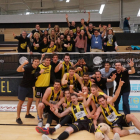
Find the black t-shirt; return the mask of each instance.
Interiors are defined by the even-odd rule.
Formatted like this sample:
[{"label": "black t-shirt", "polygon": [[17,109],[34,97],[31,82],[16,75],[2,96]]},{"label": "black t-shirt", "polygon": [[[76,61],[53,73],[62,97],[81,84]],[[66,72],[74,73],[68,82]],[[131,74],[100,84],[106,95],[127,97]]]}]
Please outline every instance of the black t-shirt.
[{"label": "black t-shirt", "polygon": [[[32,43],[31,49],[32,47],[32,52],[39,52],[39,47],[32,46],[34,45]],[[33,43],[38,44],[42,41],[40,40],[40,38],[38,42],[36,39],[33,39]]]},{"label": "black t-shirt", "polygon": [[77,27],[73,26],[70,25],[69,29],[74,31],[72,32],[75,33],[76,33],[76,28]]},{"label": "black t-shirt", "polygon": [[94,78],[95,82],[96,85],[102,90],[106,89],[106,87],[107,79],[105,78],[101,78],[101,80],[99,82],[95,79],[97,78]]},{"label": "black t-shirt", "polygon": [[107,44],[106,47],[106,51],[116,51],[115,48],[116,37],[113,35],[113,38],[111,40],[111,44],[109,41],[108,36],[106,37],[104,42],[108,43]]},{"label": "black t-shirt", "polygon": [[121,80],[125,82],[122,87],[121,90],[120,94],[122,94],[126,92],[130,92],[130,86],[129,75],[128,70],[126,70],[122,72],[119,74],[118,74],[116,70],[112,72],[110,76],[112,76],[112,73],[116,73],[116,79],[115,80],[117,85],[116,86],[116,90],[117,90],[119,83],[121,77]]},{"label": "black t-shirt", "polygon": [[38,72],[40,69],[38,66],[36,70],[34,67],[33,69],[32,64],[30,64],[24,67],[25,72],[24,70],[24,73],[23,78],[20,84],[20,86],[24,87],[28,87],[26,88],[31,87],[35,86],[36,78],[35,74],[37,70]]},{"label": "black t-shirt", "polygon": [[[80,29],[82,30],[86,30],[84,29],[86,28],[81,25]],[[88,23],[86,22],[83,23],[85,24],[83,25],[88,26]]]},{"label": "black t-shirt", "polygon": [[[39,31],[35,29],[33,30],[32,31],[33,36],[35,32],[38,32],[39,34]],[[41,33],[43,33],[42,29],[41,31],[40,29]]]},{"label": "black t-shirt", "polygon": [[69,41],[67,41],[67,40],[63,43],[68,45],[69,43],[70,47],[65,47],[63,48],[63,52],[75,52],[75,45],[73,44],[75,44],[73,40]]},{"label": "black t-shirt", "polygon": [[[62,70],[60,70],[56,73],[54,72],[55,80],[56,79],[61,79]],[[52,61],[51,60],[51,64],[53,71],[54,71],[56,66],[59,64],[59,60],[57,63],[55,63]]]},{"label": "black t-shirt", "polygon": [[73,34],[73,37],[71,37],[71,41],[72,39],[74,41],[76,37],[76,34]]},{"label": "black t-shirt", "polygon": [[27,52],[27,44],[29,47],[31,52],[31,50],[30,39],[26,37],[25,39],[21,36],[15,36],[15,39],[19,40],[18,45],[18,52]]},{"label": "black t-shirt", "polygon": [[[87,34],[87,44],[90,44],[91,46],[91,40],[88,36]],[[90,30],[89,31],[89,32],[92,36],[94,33],[94,29]]]},{"label": "black t-shirt", "polygon": [[39,52],[42,53],[47,52],[48,46],[48,42],[46,45],[43,41],[39,43]]}]

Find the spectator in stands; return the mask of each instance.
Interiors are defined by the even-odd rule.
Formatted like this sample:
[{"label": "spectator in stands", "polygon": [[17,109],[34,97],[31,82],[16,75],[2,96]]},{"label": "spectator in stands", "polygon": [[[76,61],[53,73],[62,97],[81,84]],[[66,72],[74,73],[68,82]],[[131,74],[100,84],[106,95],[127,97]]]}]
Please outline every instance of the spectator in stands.
[{"label": "spectator in stands", "polygon": [[100,24],[99,23],[99,29],[101,33],[101,31],[102,25]]},{"label": "spectator in stands", "polygon": [[75,42],[75,52],[85,53],[87,49],[87,36],[85,34],[84,30],[81,30],[80,35],[76,37]]},{"label": "spectator in stands", "polygon": [[46,37],[48,38],[49,36],[48,30],[44,30],[43,37],[42,35],[43,38]]},{"label": "spectator in stands", "polygon": [[69,33],[69,34],[71,38],[71,40],[72,40],[75,41],[73,40],[77,37],[76,36],[73,31],[74,30],[70,30]]},{"label": "spectator in stands", "polygon": [[[87,52],[90,52],[91,40],[88,36],[87,41]],[[88,29],[90,34],[92,34],[93,36],[94,32],[93,25],[91,22],[89,25],[89,29]]]},{"label": "spectator in stands", "polygon": [[57,25],[55,25],[54,28],[55,34],[56,32],[57,37],[60,36],[61,33],[60,32],[59,26]]},{"label": "spectator in stands", "polygon": [[25,32],[24,30],[20,36],[16,36],[13,32],[14,39],[17,39],[18,41],[18,52],[23,52],[21,53],[25,52],[26,54],[27,50],[27,45],[29,47],[30,51],[31,54],[32,52],[32,48],[31,47],[30,40],[27,36],[26,30]]},{"label": "spectator in stands", "polygon": [[56,51],[56,47],[55,42],[54,40],[51,40],[49,47],[48,45],[47,53],[52,53]]},{"label": "spectator in stands", "polygon": [[54,29],[52,29],[50,34],[48,42],[50,42],[52,40],[56,41],[57,40],[57,36]]},{"label": "spectator in stands", "polygon": [[[35,29],[31,31],[32,35],[34,35],[35,32],[38,32],[40,35],[41,38],[43,34],[43,32],[40,28],[40,25],[38,24],[36,24]],[[32,36],[32,37],[33,37],[34,36]]]},{"label": "spectator in stands", "polygon": [[64,32],[64,41],[68,40],[67,39],[67,35],[69,34],[69,29],[66,29]]},{"label": "spectator in stands", "polygon": [[68,18],[68,14],[66,14],[66,19],[69,29],[73,31],[73,33],[76,33],[76,30],[75,21],[72,21],[70,25]]},{"label": "spectator in stands", "polygon": [[32,33],[30,36],[30,42],[32,42],[32,47],[31,45],[32,49],[32,52],[38,52],[39,47],[34,46],[34,42],[35,44],[39,44],[41,42],[40,35],[37,31],[36,33],[35,31],[33,39],[32,37]]},{"label": "spectator in stands", "polygon": [[48,46],[48,41],[47,37],[44,37],[43,40],[44,41],[42,41],[38,44],[33,43],[35,44],[32,44],[36,47],[39,47],[38,51],[41,53],[47,52]]},{"label": "spectator in stands", "polygon": [[104,31],[101,36],[101,34],[100,34],[98,30],[96,30],[94,31],[94,35],[91,35],[88,30],[88,27],[86,27],[86,30],[89,38],[91,38],[91,52],[102,52],[102,38],[104,35]]},{"label": "spectator in stands", "polygon": [[61,41],[60,37],[57,38],[56,47],[56,52],[62,52],[63,51],[64,43],[65,42]]},{"label": "spectator in stands", "polygon": [[75,52],[75,42],[72,40],[71,39],[70,35],[67,35],[67,39],[64,43],[64,47],[63,52]]},{"label": "spectator in stands", "polygon": [[64,41],[64,35],[62,33],[60,36],[60,39],[63,43]]},{"label": "spectator in stands", "polygon": [[90,12],[88,12],[88,21],[86,23],[85,21],[82,17],[81,22],[81,28],[79,29],[84,30],[86,29],[86,25],[87,27],[90,20]]},{"label": "spectator in stands", "polygon": [[124,20],[123,29],[125,33],[129,33],[130,31],[130,27],[129,23],[130,17],[126,17]]},{"label": "spectator in stands", "polygon": [[76,36],[79,35],[80,35],[81,30],[79,26],[77,26],[76,29]]},{"label": "spectator in stands", "polygon": [[113,51],[117,51],[116,38],[114,33],[112,29],[109,29],[108,32],[108,34],[106,38],[105,37],[104,45],[106,45],[106,51],[109,52]]},{"label": "spectator in stands", "polygon": [[110,23],[109,25],[108,23],[108,28],[112,28]]}]

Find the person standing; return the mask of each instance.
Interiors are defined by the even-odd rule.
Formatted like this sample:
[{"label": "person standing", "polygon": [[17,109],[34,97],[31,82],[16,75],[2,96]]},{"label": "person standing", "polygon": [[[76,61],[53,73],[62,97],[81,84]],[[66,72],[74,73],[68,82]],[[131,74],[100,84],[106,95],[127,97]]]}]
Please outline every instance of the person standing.
[{"label": "person standing", "polygon": [[87,36],[85,34],[84,30],[81,30],[80,35],[76,37],[75,42],[75,52],[85,53],[87,49]]},{"label": "person standing", "polygon": [[123,27],[123,29],[125,33],[129,33],[130,31],[130,27],[129,23],[130,17],[126,17],[124,20]]},{"label": "person standing", "polygon": [[28,45],[30,49],[30,53],[32,53],[31,44],[30,45],[30,40],[27,36],[27,35],[26,31],[22,31],[22,34],[20,36],[16,36],[13,32],[14,39],[17,39],[19,41],[18,44],[18,52],[25,53],[27,53],[27,47]]},{"label": "person standing", "polygon": [[129,76],[130,74],[134,74],[135,72],[134,64],[133,59],[131,60],[130,58],[130,62],[129,65],[131,68],[131,70],[127,70],[127,69],[123,71],[122,70],[122,66],[121,62],[116,62],[115,64],[115,68],[116,70],[111,73],[116,73],[116,77],[115,80],[117,85],[116,86],[116,90],[118,87],[120,79],[125,82],[121,88],[121,92],[115,103],[115,107],[118,112],[119,107],[119,103],[122,95],[123,105],[123,110],[125,115],[130,114],[129,98],[130,90],[130,83]]},{"label": "person standing", "polygon": [[[40,62],[38,58],[34,58],[33,63],[28,65],[26,64],[30,63],[26,60],[25,59],[24,63],[17,68],[17,72],[24,72],[23,78],[19,86],[18,91],[18,97],[19,101],[17,107],[17,116],[16,121],[18,124],[22,124],[23,123],[20,117],[20,113],[21,111],[22,105],[24,102],[26,97],[28,97],[27,110],[25,117],[26,118],[36,118],[29,113],[30,109],[33,99],[33,91],[32,87],[34,87],[35,86],[36,78],[38,75],[36,75],[36,71],[37,73],[40,69],[38,68],[39,62]],[[43,70],[42,70],[38,73],[42,73],[45,71]],[[28,66],[25,66],[26,65]]]}]

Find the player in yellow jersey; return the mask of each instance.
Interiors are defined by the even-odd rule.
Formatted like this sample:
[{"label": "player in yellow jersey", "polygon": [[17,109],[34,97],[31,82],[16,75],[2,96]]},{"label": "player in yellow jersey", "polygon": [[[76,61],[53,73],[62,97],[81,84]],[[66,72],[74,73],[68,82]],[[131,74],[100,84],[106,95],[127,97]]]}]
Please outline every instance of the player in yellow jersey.
[{"label": "player in yellow jersey", "polygon": [[39,103],[38,108],[39,121],[38,126],[41,127],[43,126],[43,120],[42,116],[44,109],[46,113],[47,112],[48,112],[48,116],[47,123],[45,127],[47,129],[50,125],[53,119],[57,120],[58,122],[58,118],[50,111],[50,107],[52,106],[56,107],[56,105],[63,96],[63,92],[61,90],[61,81],[59,80],[55,80],[54,82],[54,86],[52,87],[47,88],[42,99],[42,103]]},{"label": "player in yellow jersey", "polygon": [[75,74],[75,68],[74,67],[70,67],[68,73],[65,73],[63,76],[63,77],[61,81],[63,89],[64,89],[70,86],[71,85],[73,85],[73,90],[77,91],[77,82],[78,84],[78,81],[82,88],[83,86],[83,85],[82,81],[80,77],[76,72]]},{"label": "player in yellow jersey", "polygon": [[[52,68],[50,64],[51,60],[51,58],[49,57],[45,57],[43,61],[43,63],[42,63],[37,67],[41,68],[39,69],[45,71],[43,72],[38,74],[39,76],[38,75],[37,80],[35,84],[35,90],[36,92],[35,91],[36,103],[36,107],[38,110],[38,105],[45,92],[48,86],[49,88],[50,84],[50,83],[54,83],[54,73]],[[43,54],[41,60],[42,60],[44,56]]]},{"label": "player in yellow jersey", "polygon": [[55,73],[61,70],[62,70],[62,76],[61,74],[62,78],[65,73],[68,73],[70,67],[74,65],[72,64],[74,63],[70,62],[70,57],[69,53],[66,53],[64,56],[64,61],[60,61],[60,63],[56,66],[55,71]]},{"label": "player in yellow jersey", "polygon": [[[68,138],[70,134],[75,133],[73,132],[77,132],[81,130],[86,130],[92,133],[96,132],[95,131],[95,129],[91,119],[87,118],[87,113],[85,105],[86,105],[86,100],[85,96],[83,102],[78,102],[78,96],[75,94],[71,94],[71,96],[72,106],[68,108],[63,112],[62,113],[58,113],[58,109],[52,108],[51,109],[54,113],[56,115],[61,118],[62,117],[67,115],[71,112],[73,115],[75,119],[75,122],[65,129],[65,131],[59,135],[57,139],[59,140],[63,140]],[[50,138],[46,135],[42,135],[42,139],[45,140],[53,140]]]},{"label": "player in yellow jersey", "polygon": [[[55,126],[54,128],[50,128],[46,129],[47,130],[40,128],[42,127],[38,128],[38,132],[48,135],[48,134],[52,134],[58,129],[62,126],[64,126],[66,124],[72,124],[72,122],[74,119],[73,115],[71,114],[73,113],[71,113],[67,115],[62,118],[61,119],[60,123]],[[63,108],[63,112],[65,110],[72,105],[72,103],[69,89],[67,87],[67,90],[66,88],[64,92],[65,96],[66,97],[61,98],[61,99],[56,105],[58,109],[62,104]]]},{"label": "player in yellow jersey", "polygon": [[[136,134],[140,134],[140,123],[135,116],[131,114],[123,115],[118,113],[113,105],[113,104],[117,99],[120,93],[121,89],[122,85],[123,87],[124,82],[120,80],[119,85],[115,93],[114,97],[112,97],[112,99],[108,101],[106,99],[103,95],[99,95],[97,98],[98,101],[100,105],[100,108],[99,106],[96,112],[96,117],[93,121],[96,128],[97,122],[97,120],[100,114],[101,113],[102,113],[107,123],[107,124],[111,126],[113,130],[113,133],[117,133],[121,136],[119,137],[127,136],[127,135],[135,133]],[[130,126],[127,124],[131,122],[133,122],[133,123],[135,127],[134,129],[128,130],[122,130],[122,127],[126,127]]]}]

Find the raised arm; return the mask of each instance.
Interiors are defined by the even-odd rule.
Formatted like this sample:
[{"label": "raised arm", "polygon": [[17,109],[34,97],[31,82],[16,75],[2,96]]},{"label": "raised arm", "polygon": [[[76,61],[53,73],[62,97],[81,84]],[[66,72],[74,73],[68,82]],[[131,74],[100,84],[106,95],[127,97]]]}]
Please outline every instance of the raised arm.
[{"label": "raised arm", "polygon": [[24,72],[26,70],[23,68],[26,64],[30,63],[26,60],[25,59],[24,63],[17,68],[17,72]]},{"label": "raised arm", "polygon": [[66,14],[66,19],[68,26],[69,28],[70,26],[70,24],[68,18],[68,14]]},{"label": "raised arm", "polygon": [[89,23],[90,19],[90,12],[88,12],[88,16],[87,25]]},{"label": "raised arm", "polygon": [[89,33],[88,28],[89,27],[86,27],[86,31],[89,38],[90,38],[93,36]]},{"label": "raised arm", "polygon": [[120,80],[119,85],[114,95],[111,99],[112,100],[107,100],[108,105],[110,102],[110,104],[115,102],[117,99],[120,93],[121,89],[122,85],[123,87],[124,81],[121,81],[121,77]]},{"label": "raised arm", "polygon": [[82,83],[81,77],[77,74],[75,73],[76,78],[80,84],[82,89],[83,85],[84,87],[83,81]]},{"label": "raised arm", "polygon": [[60,70],[62,69],[62,63],[64,62],[60,61],[59,63],[55,68],[54,72],[56,73]]},{"label": "raised arm", "polygon": [[135,72],[134,64],[133,59],[133,57],[131,61],[131,58],[129,63],[128,63],[131,68],[132,69],[127,72],[130,74],[134,74]]},{"label": "raised arm", "polygon": [[66,72],[63,76],[63,77],[61,81],[62,86],[67,84],[68,80],[66,80],[67,77]]},{"label": "raised arm", "polygon": [[95,112],[96,112],[97,108],[94,101],[92,99],[91,103],[92,109],[93,109],[91,113],[93,116]]}]

